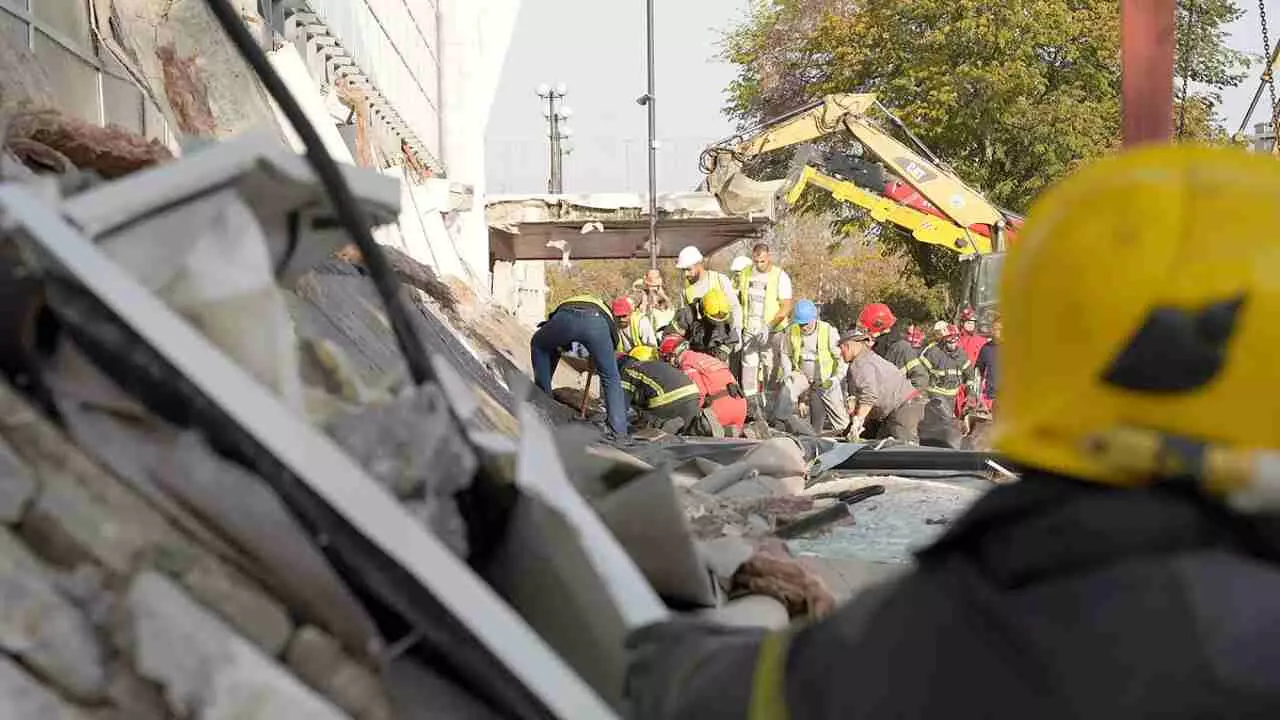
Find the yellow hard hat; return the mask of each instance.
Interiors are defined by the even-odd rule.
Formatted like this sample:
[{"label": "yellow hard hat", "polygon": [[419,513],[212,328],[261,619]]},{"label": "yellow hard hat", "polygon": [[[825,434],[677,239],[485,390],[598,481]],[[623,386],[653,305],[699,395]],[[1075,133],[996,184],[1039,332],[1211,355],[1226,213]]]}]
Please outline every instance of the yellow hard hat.
[{"label": "yellow hard hat", "polygon": [[706,292],[701,301],[704,314],[709,318],[716,321],[723,321],[728,319],[730,315],[730,306],[727,298],[723,291],[718,287],[714,287]]},{"label": "yellow hard hat", "polygon": [[656,349],[650,346],[642,345],[638,345],[630,350],[628,354],[632,359],[643,362],[651,361],[657,359],[657,353]]},{"label": "yellow hard hat", "polygon": [[1234,149],[1178,146],[1146,148],[1103,159],[1079,171],[1040,198],[1004,264],[1000,301],[1004,326],[997,448],[1017,463],[1088,480],[1126,486],[1172,476],[1197,478],[1215,491],[1234,492],[1233,487],[1214,487],[1214,472],[1229,470],[1234,482],[1251,482],[1246,461],[1280,447],[1280,362],[1275,361],[1280,339],[1275,318],[1280,316],[1280,236],[1271,234],[1280,228],[1280,162]]}]

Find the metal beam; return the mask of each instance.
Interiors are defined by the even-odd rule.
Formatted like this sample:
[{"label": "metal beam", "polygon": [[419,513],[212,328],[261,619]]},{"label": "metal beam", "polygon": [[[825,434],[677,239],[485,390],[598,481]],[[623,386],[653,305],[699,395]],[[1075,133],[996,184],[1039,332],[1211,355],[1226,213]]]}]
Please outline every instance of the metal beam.
[{"label": "metal beam", "polygon": [[1128,147],[1151,142],[1167,142],[1172,138],[1173,122],[1173,77],[1175,34],[1175,0],[1122,0],[1121,23],[1123,143]]}]

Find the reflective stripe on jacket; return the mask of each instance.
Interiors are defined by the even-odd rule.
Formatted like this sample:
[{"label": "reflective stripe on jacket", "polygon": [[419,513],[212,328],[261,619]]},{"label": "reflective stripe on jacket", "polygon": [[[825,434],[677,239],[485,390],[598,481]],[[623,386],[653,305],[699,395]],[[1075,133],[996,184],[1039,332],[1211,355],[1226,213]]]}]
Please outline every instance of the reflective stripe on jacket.
[{"label": "reflective stripe on jacket", "polygon": [[658,361],[641,362],[633,361],[625,364],[621,372],[623,390],[632,397],[633,405],[638,409],[652,409],[661,407],[686,398],[699,397],[699,388],[685,373],[664,362]]},{"label": "reflective stripe on jacket", "polygon": [[[929,374],[928,392],[933,397],[955,397],[961,386],[973,379],[973,366],[964,352],[958,348],[954,353],[948,352],[935,342],[925,348],[916,362],[923,366]],[[907,364],[908,375],[912,368],[912,364]]]},{"label": "reflective stripe on jacket", "polygon": [[[836,363],[835,356],[831,353],[830,343],[832,327],[824,321],[818,321],[816,330],[817,340],[817,356],[819,372],[819,380],[824,382],[832,379],[835,373]],[[799,325],[792,325],[789,331],[789,336],[791,349],[792,371],[797,372],[803,372],[803,342],[806,337]]]}]

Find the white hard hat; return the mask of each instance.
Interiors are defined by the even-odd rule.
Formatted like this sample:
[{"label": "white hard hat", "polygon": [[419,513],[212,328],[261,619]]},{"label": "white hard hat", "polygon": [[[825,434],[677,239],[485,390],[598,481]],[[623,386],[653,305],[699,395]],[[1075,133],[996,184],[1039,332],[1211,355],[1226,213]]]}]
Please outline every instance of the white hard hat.
[{"label": "white hard hat", "polygon": [[694,246],[687,246],[679,252],[676,265],[678,269],[687,269],[702,262],[704,258],[702,254],[698,248]]},{"label": "white hard hat", "polygon": [[753,263],[747,256],[738,255],[732,260],[730,266],[730,271],[735,273],[743,271]]}]

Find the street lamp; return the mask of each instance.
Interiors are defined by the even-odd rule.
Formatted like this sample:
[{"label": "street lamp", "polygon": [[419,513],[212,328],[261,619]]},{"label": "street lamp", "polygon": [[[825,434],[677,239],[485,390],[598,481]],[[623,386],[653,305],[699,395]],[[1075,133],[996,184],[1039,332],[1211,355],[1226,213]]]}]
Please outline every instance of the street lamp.
[{"label": "street lamp", "polygon": [[654,21],[654,0],[646,0],[647,73],[647,92],[636,101],[647,108],[648,124],[649,245],[651,268],[656,269],[658,256],[656,187],[656,153],[658,146],[656,135],[655,63]]},{"label": "street lamp", "polygon": [[572,129],[562,123],[572,116],[572,109],[562,103],[567,91],[566,85],[562,82],[553,87],[545,83],[539,85],[536,89],[537,96],[546,102],[546,106],[543,110],[543,116],[548,122],[548,135],[550,142],[550,174],[547,187],[549,194],[559,194],[563,192],[563,157],[567,152],[562,141],[572,136]]}]

